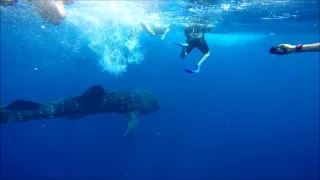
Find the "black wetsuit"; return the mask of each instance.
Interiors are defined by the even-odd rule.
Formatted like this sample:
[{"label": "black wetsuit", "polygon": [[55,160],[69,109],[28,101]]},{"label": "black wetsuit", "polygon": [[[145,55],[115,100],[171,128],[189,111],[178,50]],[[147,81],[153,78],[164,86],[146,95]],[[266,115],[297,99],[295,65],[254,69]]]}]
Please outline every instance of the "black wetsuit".
[{"label": "black wetsuit", "polygon": [[195,48],[199,49],[203,54],[207,54],[210,51],[207,43],[204,37],[204,33],[207,31],[208,27],[208,25],[195,24],[193,25],[186,26],[184,31],[187,38],[186,43],[187,41],[188,45],[186,49],[186,53],[188,54]]}]

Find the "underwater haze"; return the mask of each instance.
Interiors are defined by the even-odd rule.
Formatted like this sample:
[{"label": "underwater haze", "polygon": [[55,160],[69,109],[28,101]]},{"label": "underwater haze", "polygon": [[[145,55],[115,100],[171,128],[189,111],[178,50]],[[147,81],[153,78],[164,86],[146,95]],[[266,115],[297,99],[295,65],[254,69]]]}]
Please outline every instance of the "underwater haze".
[{"label": "underwater haze", "polygon": [[[127,126],[126,120],[119,114],[104,114],[87,116],[73,121],[63,118],[39,120],[17,123],[1,124],[1,179],[6,180],[66,179],[75,180],[113,179],[118,180],[171,180],[175,179],[258,180],[319,180],[319,53],[296,53],[280,56],[268,53],[271,46],[281,44],[306,44],[319,42],[319,0],[230,0],[203,1],[196,4],[190,1],[78,1],[66,6],[67,15],[60,25],[54,25],[42,20],[27,2],[21,0],[15,5],[1,7],[1,107],[17,99],[44,101],[79,95],[93,85],[119,90],[139,88],[147,89],[155,93],[161,102],[161,109],[142,116],[138,127],[128,138],[123,136]],[[183,28],[192,18],[204,19],[214,27],[212,32],[205,34],[211,54],[208,60],[202,65],[200,74],[189,74],[184,72],[184,68],[192,68],[201,57],[201,53],[196,48],[186,59],[180,59],[180,48],[169,41],[185,41]],[[164,40],[141,31],[135,39],[127,38],[132,26],[138,26],[141,21],[170,24],[170,30]]]}]

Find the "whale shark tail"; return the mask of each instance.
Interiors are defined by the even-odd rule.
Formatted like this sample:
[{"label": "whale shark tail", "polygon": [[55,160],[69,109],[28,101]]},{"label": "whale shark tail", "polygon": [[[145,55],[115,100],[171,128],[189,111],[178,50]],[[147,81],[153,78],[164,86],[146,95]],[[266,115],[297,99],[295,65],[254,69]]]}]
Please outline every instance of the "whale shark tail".
[{"label": "whale shark tail", "polygon": [[8,105],[0,109],[7,110],[28,110],[40,108],[41,104],[36,102],[24,100],[16,100],[12,102]]},{"label": "whale shark tail", "polygon": [[[80,106],[88,111],[93,111],[99,108],[98,106],[100,106],[103,100],[105,95],[105,91],[102,87],[98,85],[94,85],[88,89],[83,93],[79,96],[71,98],[71,100],[68,99],[60,102],[63,103],[65,108],[72,107],[73,107],[75,103],[79,106]],[[24,111],[37,112],[41,111],[41,108],[49,106],[50,104],[31,101],[25,100],[15,100],[8,105],[0,108],[1,112],[1,123],[5,123],[10,121],[9,118],[10,115]],[[79,113],[74,115],[68,116],[69,121],[70,120],[76,120],[84,117],[88,115],[89,114],[85,114]],[[14,122],[17,120],[11,120]]]}]

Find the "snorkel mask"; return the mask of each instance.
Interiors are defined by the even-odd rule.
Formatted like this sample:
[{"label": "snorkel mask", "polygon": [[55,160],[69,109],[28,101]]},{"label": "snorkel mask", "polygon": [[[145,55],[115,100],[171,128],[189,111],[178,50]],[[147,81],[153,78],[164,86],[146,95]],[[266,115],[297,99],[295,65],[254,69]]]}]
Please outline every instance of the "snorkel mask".
[{"label": "snorkel mask", "polygon": [[281,55],[288,54],[288,52],[285,48],[278,46],[272,46],[269,51],[269,53],[274,54]]}]

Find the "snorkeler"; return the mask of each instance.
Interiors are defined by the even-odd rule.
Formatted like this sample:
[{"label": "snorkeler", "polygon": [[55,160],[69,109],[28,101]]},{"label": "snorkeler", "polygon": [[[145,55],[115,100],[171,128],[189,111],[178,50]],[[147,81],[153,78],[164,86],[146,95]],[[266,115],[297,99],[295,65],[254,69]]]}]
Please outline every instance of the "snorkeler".
[{"label": "snorkeler", "polygon": [[280,55],[289,54],[293,52],[320,52],[320,43],[316,43],[312,44],[299,44],[295,46],[294,45],[286,44],[281,44],[277,46],[274,46],[270,48],[269,53],[274,54]]},{"label": "snorkeler", "polygon": [[187,25],[184,30],[185,35],[187,39],[185,43],[170,42],[183,48],[182,49],[180,56],[181,59],[185,58],[193,49],[194,48],[196,48],[201,51],[203,55],[199,62],[196,65],[195,70],[187,69],[185,69],[185,72],[190,73],[198,73],[202,64],[210,55],[210,51],[207,43],[204,36],[205,32],[209,32],[213,29],[211,25],[199,24],[194,24],[190,25]]},{"label": "snorkeler", "polygon": [[161,38],[162,40],[165,39],[166,34],[170,31],[169,26],[162,25],[158,24],[154,24],[146,25],[145,23],[141,22],[140,25],[144,31],[146,31],[149,35],[153,36],[162,35]]},{"label": "snorkeler", "polygon": [[13,5],[15,3],[16,3],[17,0],[0,0],[0,6]]},{"label": "snorkeler", "polygon": [[[32,6],[37,13],[39,14],[42,19],[47,21],[55,25],[60,24],[63,19],[65,18],[66,14],[65,7],[64,9],[64,4],[72,3],[75,0],[62,0],[58,1],[54,0],[46,0],[42,1],[36,0],[27,0]],[[15,4],[18,0],[0,0],[0,5],[2,6],[7,5],[11,5]]]}]

